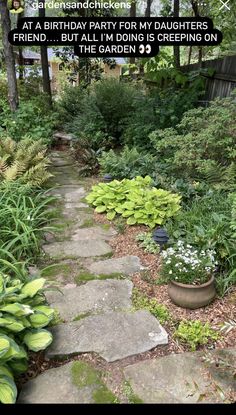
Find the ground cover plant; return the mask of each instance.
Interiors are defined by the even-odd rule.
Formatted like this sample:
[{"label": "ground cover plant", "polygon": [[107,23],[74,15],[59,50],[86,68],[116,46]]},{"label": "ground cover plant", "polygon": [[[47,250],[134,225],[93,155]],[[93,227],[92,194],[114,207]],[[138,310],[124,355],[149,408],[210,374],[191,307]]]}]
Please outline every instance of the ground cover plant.
[{"label": "ground cover plant", "polygon": [[144,178],[138,176],[132,180],[124,179],[120,181],[115,180],[110,183],[100,183],[92,187],[91,193],[87,196],[86,200],[92,205],[96,207],[95,211],[99,213],[107,212],[107,219],[112,220],[118,214],[127,219],[127,225],[144,224],[153,229],[158,224],[162,224],[166,222],[167,219],[175,215],[180,208],[180,196],[164,190],[152,187],[152,180],[148,175]]},{"label": "ground cover plant", "polygon": [[215,341],[219,338],[219,333],[215,330],[211,328],[209,323],[203,323],[200,321],[197,320],[193,321],[182,321],[175,332],[174,336],[182,342],[186,343],[190,348],[191,351],[195,351],[198,346],[207,344],[208,342]]}]

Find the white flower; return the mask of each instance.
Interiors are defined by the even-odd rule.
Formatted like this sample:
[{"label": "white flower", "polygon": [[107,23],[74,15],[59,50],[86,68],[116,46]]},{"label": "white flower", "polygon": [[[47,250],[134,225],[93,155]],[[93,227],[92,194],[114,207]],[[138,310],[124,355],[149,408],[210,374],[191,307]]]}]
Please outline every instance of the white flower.
[{"label": "white flower", "polygon": [[171,269],[169,272],[169,274],[172,274],[173,273]]}]

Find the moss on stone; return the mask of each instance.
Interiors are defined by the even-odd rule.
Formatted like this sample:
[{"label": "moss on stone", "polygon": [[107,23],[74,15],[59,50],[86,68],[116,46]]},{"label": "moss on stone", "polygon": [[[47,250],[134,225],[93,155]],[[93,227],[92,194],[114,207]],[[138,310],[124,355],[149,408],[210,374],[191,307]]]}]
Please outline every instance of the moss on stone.
[{"label": "moss on stone", "polygon": [[100,255],[101,258],[105,259],[109,259],[113,257],[113,252],[109,252],[103,255]]},{"label": "moss on stone", "polygon": [[71,372],[72,378],[72,383],[79,388],[90,386],[95,387],[92,393],[92,397],[95,403],[118,403],[118,399],[107,387],[101,380],[101,372],[91,367],[87,362],[77,361],[72,364]]},{"label": "moss on stone", "polygon": [[100,225],[103,230],[108,231],[110,230],[110,224],[105,224],[107,223]]},{"label": "moss on stone", "polygon": [[82,282],[83,281],[98,280],[115,279],[115,278],[119,279],[123,278],[123,275],[119,273],[103,274],[96,275],[88,272],[83,272],[76,276],[75,278],[75,282],[78,283]]},{"label": "moss on stone", "polygon": [[93,385],[100,385],[101,383],[100,374],[101,373],[94,369],[85,362],[79,361],[77,361],[73,363],[71,370],[72,379],[72,383],[76,386],[81,388],[82,387]]},{"label": "moss on stone", "polygon": [[86,219],[80,227],[81,228],[93,227],[95,224],[94,220],[92,219],[94,218],[88,218],[90,219]]},{"label": "moss on stone", "polygon": [[40,271],[41,277],[47,277],[45,278],[53,277],[57,277],[58,274],[63,274],[63,276],[69,276],[71,273],[71,268],[70,264],[62,264],[58,263],[60,264],[53,264],[48,266],[42,270]]},{"label": "moss on stone", "polygon": [[96,404],[97,403],[117,403],[119,402],[116,396],[108,389],[106,385],[103,384],[93,392],[92,396]]},{"label": "moss on stone", "polygon": [[123,385],[123,390],[129,402],[129,403],[134,404],[143,403],[143,401],[139,396],[135,394],[129,381],[125,381]]},{"label": "moss on stone", "polygon": [[91,314],[89,312],[85,312],[85,313],[80,314],[75,317],[74,317],[73,321],[78,321],[84,318],[89,316]]}]

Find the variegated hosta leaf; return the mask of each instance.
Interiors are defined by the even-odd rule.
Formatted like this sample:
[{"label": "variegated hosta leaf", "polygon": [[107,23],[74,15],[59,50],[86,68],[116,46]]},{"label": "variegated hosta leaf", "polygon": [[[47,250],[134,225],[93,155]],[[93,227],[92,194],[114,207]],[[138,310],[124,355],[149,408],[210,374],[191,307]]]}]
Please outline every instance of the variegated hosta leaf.
[{"label": "variegated hosta leaf", "polygon": [[23,340],[24,342],[30,350],[37,352],[38,351],[43,350],[51,344],[53,337],[52,339],[52,335],[49,331],[42,329],[40,330],[30,331],[25,335]]},{"label": "variegated hosta leaf", "polygon": [[11,377],[4,375],[0,375],[0,402],[4,404],[11,404],[15,403],[17,395],[17,389],[14,381]]}]

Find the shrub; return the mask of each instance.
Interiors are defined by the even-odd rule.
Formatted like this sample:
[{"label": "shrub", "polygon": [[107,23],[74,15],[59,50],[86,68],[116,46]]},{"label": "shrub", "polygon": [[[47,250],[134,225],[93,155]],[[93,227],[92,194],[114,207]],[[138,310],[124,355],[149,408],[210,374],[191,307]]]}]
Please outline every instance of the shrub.
[{"label": "shrub", "polygon": [[0,402],[5,403],[14,403],[17,395],[17,390],[14,381],[14,376],[27,370],[27,349],[37,352],[46,348],[52,341],[52,334],[44,329],[54,317],[54,310],[45,305],[45,299],[42,290],[45,281],[42,277],[23,283],[20,280],[0,273]]},{"label": "shrub", "polygon": [[80,108],[77,114],[74,118],[71,124],[68,124],[68,131],[72,133],[78,140],[82,137],[89,140],[92,148],[96,150],[100,147],[108,148],[119,145],[121,136],[125,126],[125,120],[129,112],[132,111],[134,98],[136,92],[134,88],[128,84],[120,82],[117,80],[112,78],[110,79],[105,79],[90,86],[86,91],[81,102]]},{"label": "shrub", "polygon": [[46,101],[42,102],[41,99],[34,98],[26,102],[22,101],[17,111],[13,113],[10,110],[9,106],[4,106],[3,111],[0,115],[0,134],[9,136],[16,141],[24,139],[26,135],[35,140],[40,140],[49,145],[52,139],[53,130],[56,124],[57,115],[49,111]]},{"label": "shrub", "polygon": [[191,351],[195,351],[199,345],[204,345],[211,341],[215,341],[219,339],[219,334],[214,330],[210,326],[208,322],[204,324],[198,320],[194,320],[192,321],[182,321],[179,325],[177,330],[175,331],[174,336],[182,341],[181,342],[185,343],[190,347]]},{"label": "shrub", "polygon": [[175,126],[181,119],[185,111],[186,111],[193,107],[197,100],[198,92],[192,90],[173,88],[157,89],[153,89],[144,93],[141,89],[136,97],[134,104],[134,110],[128,114],[127,125],[123,135],[123,140],[125,144],[147,150],[153,150],[152,142],[147,138],[151,132],[156,130],[157,128],[162,129]]},{"label": "shrub", "polygon": [[84,97],[85,93],[84,89],[80,87],[74,87],[70,85],[67,85],[63,90],[57,105],[60,116],[60,122],[64,124],[65,123],[70,123],[74,117],[76,117],[81,110],[81,103]]},{"label": "shrub", "polygon": [[0,182],[9,182],[17,180],[22,184],[26,184],[29,186],[40,186],[52,176],[47,170],[49,164],[49,160],[46,156],[47,149],[41,140],[35,142],[31,137],[27,137],[18,143],[9,138],[4,138],[0,139]]},{"label": "shrub", "polygon": [[100,183],[92,187],[91,193],[87,196],[86,200],[91,204],[96,207],[95,211],[99,213],[107,212],[107,217],[109,220],[113,220],[117,213],[126,218],[127,218],[127,225],[143,224],[153,228],[158,224],[159,225],[165,223],[167,219],[175,215],[180,208],[180,196],[171,193],[162,189],[157,189],[151,186],[152,180],[148,175],[144,178],[137,176],[134,180],[124,179],[120,181],[115,180],[110,183]]},{"label": "shrub", "polygon": [[182,120],[175,128],[171,128],[155,131],[149,136],[157,153],[158,158],[164,160],[169,173],[174,174],[176,178],[181,177],[196,179],[200,178],[215,186],[216,188],[231,189],[235,188],[236,178],[235,156],[236,136],[236,130],[234,122],[236,114],[235,104],[232,98],[214,100],[208,108],[197,108],[186,112]]},{"label": "shrub", "polygon": [[142,157],[140,157],[140,152],[134,147],[130,149],[126,145],[123,150],[119,153],[115,153],[113,149],[106,153],[104,151],[99,159],[100,164],[102,173],[109,173],[115,179],[124,179],[122,178],[132,179],[138,176],[144,176],[149,175],[154,169],[155,171],[156,158],[150,154],[142,154]]}]

